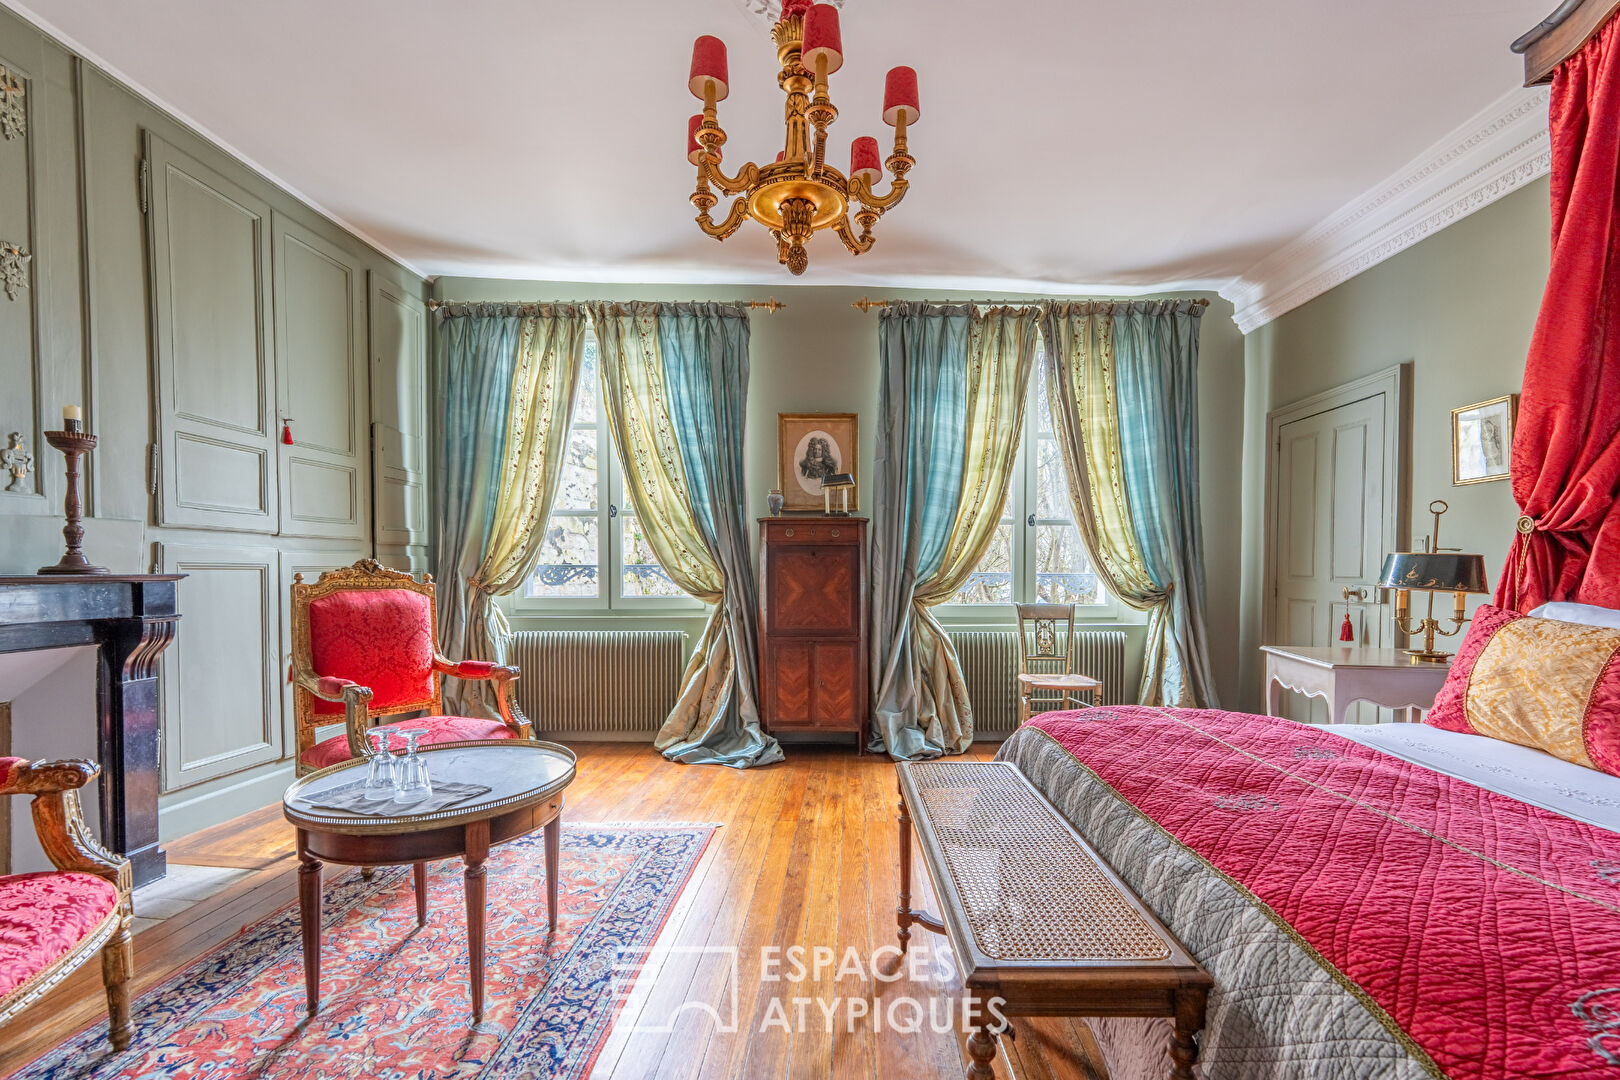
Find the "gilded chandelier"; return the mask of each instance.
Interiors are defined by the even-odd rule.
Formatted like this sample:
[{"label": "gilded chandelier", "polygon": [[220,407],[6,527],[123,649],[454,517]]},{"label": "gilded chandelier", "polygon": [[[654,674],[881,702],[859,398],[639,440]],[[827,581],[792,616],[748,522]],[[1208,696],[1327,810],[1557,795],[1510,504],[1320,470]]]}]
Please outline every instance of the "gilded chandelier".
[{"label": "gilded chandelier", "polygon": [[[696,39],[688,88],[704,102],[704,112],[689,119],[688,158],[697,168],[697,186],[690,199],[699,212],[695,221],[705,233],[723,242],[751,217],[768,229],[777,241],[779,261],[797,276],[808,267],[806,243],[817,230],[831,227],[855,256],[870,250],[874,240],[871,229],[884,212],[901,202],[909,186],[905,175],[915,163],[907,151],[906,130],[919,116],[916,71],[898,66],[887,73],[883,117],[895,130],[893,153],[880,165],[877,139],[864,136],[853,141],[849,177],[826,162],[827,129],[839,115],[828,94],[828,78],[843,62],[837,7],[808,0],[783,0],[781,17],[772,30],[781,66],[778,82],[786,95],[786,145],[774,162],[761,166],[748,162],[731,178],[720,169],[726,134],[716,121],[717,102],[729,96],[725,43],[709,35]],[[720,200],[713,190],[735,198],[718,224],[709,213]],[[874,189],[882,180],[885,165],[893,178],[888,193],[879,196]]]}]

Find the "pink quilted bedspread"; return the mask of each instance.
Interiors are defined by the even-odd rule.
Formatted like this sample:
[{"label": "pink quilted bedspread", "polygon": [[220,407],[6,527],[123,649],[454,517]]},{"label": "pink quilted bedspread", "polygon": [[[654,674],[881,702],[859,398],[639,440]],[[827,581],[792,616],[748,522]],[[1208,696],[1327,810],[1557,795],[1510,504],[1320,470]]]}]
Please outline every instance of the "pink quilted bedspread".
[{"label": "pink quilted bedspread", "polygon": [[1157,824],[1280,916],[1323,960],[1353,984],[1449,1077],[1559,1077],[1620,1075],[1620,899],[1620,834],[1562,817],[1388,756],[1328,732],[1283,720],[1222,712],[1124,707],[1050,714],[1033,722]]}]

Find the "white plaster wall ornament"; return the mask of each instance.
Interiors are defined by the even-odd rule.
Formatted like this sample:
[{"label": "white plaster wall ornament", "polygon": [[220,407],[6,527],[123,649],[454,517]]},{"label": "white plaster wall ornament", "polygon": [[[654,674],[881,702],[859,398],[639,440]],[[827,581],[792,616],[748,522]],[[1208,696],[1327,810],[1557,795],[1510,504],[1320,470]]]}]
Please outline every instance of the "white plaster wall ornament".
[{"label": "white plaster wall ornament", "polygon": [[[772,25],[779,21],[781,10],[781,0],[735,0],[738,4],[747,14],[757,17]],[[820,0],[841,9],[844,5],[844,0]]]},{"label": "white plaster wall ornament", "polygon": [[32,454],[28,449],[21,433],[15,431],[8,434],[8,446],[0,452],[0,471],[9,472],[13,478],[4,490],[13,493],[32,494],[31,490],[24,483],[33,461]]},{"label": "white plaster wall ornament", "polygon": [[22,81],[4,66],[0,64],[0,132],[7,141],[24,137],[27,129],[26,106],[26,90]]},{"label": "white plaster wall ornament", "polygon": [[18,291],[28,287],[28,266],[33,256],[20,246],[10,242],[0,241],[0,280],[3,284],[7,298],[16,301]]}]

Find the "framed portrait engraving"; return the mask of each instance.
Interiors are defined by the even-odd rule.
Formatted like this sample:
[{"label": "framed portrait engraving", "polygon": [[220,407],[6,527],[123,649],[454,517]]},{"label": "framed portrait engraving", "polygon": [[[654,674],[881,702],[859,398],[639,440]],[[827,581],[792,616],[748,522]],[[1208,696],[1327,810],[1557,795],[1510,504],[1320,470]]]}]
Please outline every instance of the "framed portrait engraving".
[{"label": "framed portrait engraving", "polygon": [[1508,479],[1510,472],[1511,449],[1518,399],[1517,393],[1451,410],[1454,486]]},{"label": "framed portrait engraving", "polygon": [[[822,478],[842,473],[855,475],[858,456],[858,413],[816,414],[778,413],[778,486],[784,495],[784,510],[821,511],[824,506],[821,484]],[[849,509],[857,510],[858,486],[851,494]]]}]

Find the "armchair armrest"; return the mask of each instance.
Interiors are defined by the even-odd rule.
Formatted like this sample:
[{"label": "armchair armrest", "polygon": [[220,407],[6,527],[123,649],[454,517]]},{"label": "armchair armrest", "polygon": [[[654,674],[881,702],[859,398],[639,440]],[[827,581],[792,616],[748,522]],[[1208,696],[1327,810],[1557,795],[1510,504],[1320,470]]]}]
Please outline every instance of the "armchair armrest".
[{"label": "armchair armrest", "polygon": [[347,679],[331,676],[319,676],[311,668],[294,666],[289,672],[289,678],[295,685],[323,701],[344,703],[344,720],[351,757],[364,757],[369,753],[365,733],[371,726],[369,703],[373,696],[373,690]]},{"label": "armchair armrest", "polygon": [[36,830],[45,854],[59,870],[92,874],[112,882],[121,892],[127,909],[132,883],[129,861],[104,849],[94,837],[83,819],[78,790],[99,774],[101,768],[93,762],[75,759],[27,762],[11,766],[0,785],[0,794],[32,794],[33,798],[31,807]]},{"label": "armchair armrest", "polygon": [[521,738],[531,738],[531,727],[527,718],[510,699],[510,684],[521,676],[519,669],[511,666],[497,665],[490,661],[472,660],[453,661],[435,652],[433,659],[433,671],[469,680],[488,680],[493,682],[499,712],[503,722]]}]

